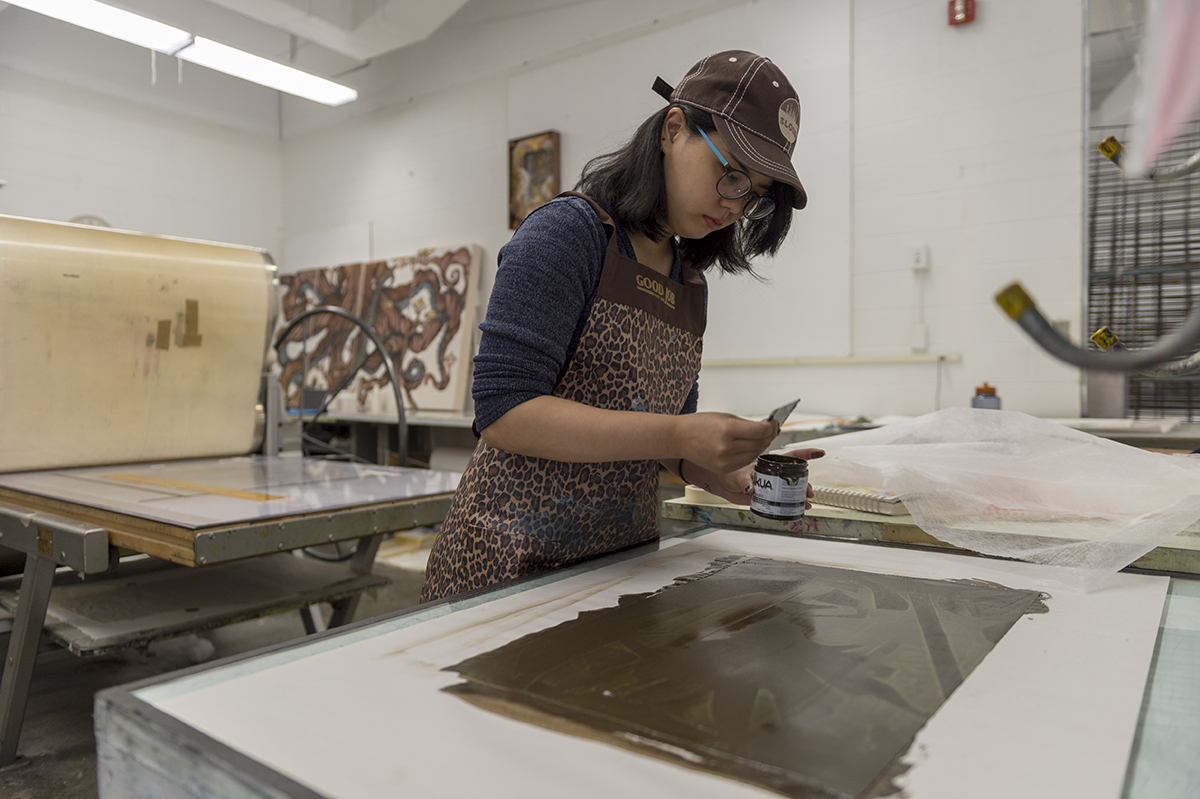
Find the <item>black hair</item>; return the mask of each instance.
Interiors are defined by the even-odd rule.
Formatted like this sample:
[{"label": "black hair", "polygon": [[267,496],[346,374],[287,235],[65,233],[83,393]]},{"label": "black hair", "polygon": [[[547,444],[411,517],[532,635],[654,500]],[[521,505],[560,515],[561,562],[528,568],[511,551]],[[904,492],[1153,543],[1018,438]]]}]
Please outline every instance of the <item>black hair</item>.
[{"label": "black hair", "polygon": [[[661,136],[664,121],[671,108],[681,108],[690,131],[715,131],[712,115],[689,105],[672,104],[649,117],[639,126],[630,140],[620,149],[596,157],[587,162],[574,189],[589,196],[608,211],[627,230],[657,241],[666,237],[668,213]],[[774,211],[762,220],[740,219],[734,224],[699,239],[680,239],[680,252],[685,261],[700,271],[714,265],[724,272],[756,275],[749,261],[756,256],[776,254],[790,229],[796,188],[775,179],[769,192],[775,204]]]}]

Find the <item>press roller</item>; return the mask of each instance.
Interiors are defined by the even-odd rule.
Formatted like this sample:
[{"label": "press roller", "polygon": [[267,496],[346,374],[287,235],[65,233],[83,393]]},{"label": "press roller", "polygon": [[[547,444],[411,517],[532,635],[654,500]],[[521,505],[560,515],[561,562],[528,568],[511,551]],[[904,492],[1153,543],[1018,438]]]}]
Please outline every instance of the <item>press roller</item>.
[{"label": "press roller", "polygon": [[0,215],[0,458],[0,472],[173,459],[247,454],[260,445],[257,409],[266,349],[277,311],[276,266],[262,249]]}]

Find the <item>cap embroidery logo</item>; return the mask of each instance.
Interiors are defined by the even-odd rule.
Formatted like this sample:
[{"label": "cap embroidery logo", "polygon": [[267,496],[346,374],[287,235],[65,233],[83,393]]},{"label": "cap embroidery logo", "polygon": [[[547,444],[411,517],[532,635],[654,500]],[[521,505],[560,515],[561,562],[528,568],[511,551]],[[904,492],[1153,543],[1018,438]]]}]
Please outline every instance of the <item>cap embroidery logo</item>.
[{"label": "cap embroidery logo", "polygon": [[797,138],[800,119],[800,107],[798,101],[794,98],[789,98],[780,105],[778,113],[778,120],[780,131],[787,141],[794,144]]},{"label": "cap embroidery logo", "polygon": [[662,302],[671,310],[675,310],[675,296],[674,292],[664,286],[658,281],[639,275],[635,277],[637,288]]}]

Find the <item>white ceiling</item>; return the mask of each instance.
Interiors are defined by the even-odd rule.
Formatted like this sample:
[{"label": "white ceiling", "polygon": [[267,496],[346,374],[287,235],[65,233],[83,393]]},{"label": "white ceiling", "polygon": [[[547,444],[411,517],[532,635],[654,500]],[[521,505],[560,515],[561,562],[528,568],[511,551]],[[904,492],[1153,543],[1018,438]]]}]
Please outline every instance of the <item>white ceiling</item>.
[{"label": "white ceiling", "polygon": [[[112,4],[226,44],[336,80],[342,78],[362,91],[373,60],[423,41],[440,28],[477,27],[499,18],[536,24],[539,13],[588,5],[584,0],[104,0]],[[1133,68],[1141,34],[1143,0],[1089,0],[1091,108],[1096,108]],[[26,44],[27,53],[22,66],[54,78],[88,86],[97,81],[96,72],[107,59],[89,59],[76,78],[67,73],[70,53],[59,54],[51,66],[33,52],[46,49]],[[6,41],[13,53],[0,53],[0,61],[18,60],[23,45],[11,39],[19,34],[12,26]],[[53,26],[35,25],[25,12],[26,32],[62,30]]]},{"label": "white ceiling", "polygon": [[[266,22],[226,6],[245,9],[250,0],[104,0],[170,25],[353,87],[359,92],[359,101],[332,108],[291,96],[168,57],[46,17],[0,0],[0,68],[45,81],[44,91],[83,92],[79,96],[110,97],[280,140],[318,131],[377,110],[434,96],[448,89],[506,73],[517,74],[535,63],[546,63],[646,33],[659,25],[669,26],[756,0],[641,0],[629,6],[626,0],[464,0],[409,0],[405,13],[408,26],[399,34],[389,19],[394,5],[379,0],[329,0],[322,13],[340,18],[323,22],[343,28],[335,49],[282,28],[302,19],[312,23],[314,15],[306,13]],[[450,15],[435,26],[427,16],[419,32],[414,11],[438,6],[438,17]],[[392,46],[421,32],[425,37],[370,57],[356,55]],[[349,50],[348,39],[365,49]],[[367,3],[353,9],[350,2]]]},{"label": "white ceiling", "polygon": [[[340,61],[343,69],[425,39],[463,7],[469,0],[104,0],[109,3],[217,40],[283,61],[295,61],[297,49],[311,43],[341,58],[317,59],[332,63]],[[1139,40],[1144,0],[1089,0],[1093,100],[1102,99],[1133,66]],[[506,6],[526,5],[525,11],[572,4],[572,0],[535,0]],[[264,35],[264,28],[285,35],[286,39]]]},{"label": "white ceiling", "polygon": [[[311,71],[333,74],[355,68],[376,57],[425,39],[463,7],[468,0],[107,0],[138,13],[187,28],[186,21],[212,39],[258,52],[266,45],[258,28],[267,27],[287,36],[286,40],[277,39],[272,51],[259,53],[286,62],[296,62],[298,49],[303,43],[309,50],[305,59]],[[1143,0],[1090,0],[1091,100],[1095,108],[1134,66],[1141,30]],[[569,4],[570,0],[542,0],[529,6],[553,6]],[[329,52],[322,57],[310,51],[309,43]],[[286,50],[280,52],[280,41],[286,42]]]},{"label": "white ceiling", "polygon": [[[524,17],[551,9],[583,4],[586,0],[104,0],[102,1],[219,41],[283,61],[295,60],[296,50],[315,45],[344,60],[360,64],[425,39],[457,15],[463,22],[476,23],[496,18]],[[273,53],[261,52],[266,31],[274,32],[276,40],[289,41],[286,50]]]},{"label": "white ceiling", "polygon": [[465,0],[280,0],[210,0],[215,4],[304,38],[352,58],[365,60],[423,39],[435,30],[463,4]]},{"label": "white ceiling", "polygon": [[[180,28],[192,33],[329,78],[361,68],[376,58],[424,40],[456,16],[474,23],[492,16],[524,16],[541,11],[579,4],[578,0],[388,0],[102,0],[107,3]],[[0,0],[0,12],[8,7]]]}]

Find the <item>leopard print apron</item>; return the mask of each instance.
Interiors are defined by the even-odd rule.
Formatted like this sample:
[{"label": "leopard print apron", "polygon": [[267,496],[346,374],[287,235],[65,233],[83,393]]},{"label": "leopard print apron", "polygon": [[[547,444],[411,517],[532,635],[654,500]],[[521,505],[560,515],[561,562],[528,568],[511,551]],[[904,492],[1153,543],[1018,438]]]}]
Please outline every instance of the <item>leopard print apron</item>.
[{"label": "leopard print apron", "polygon": [[[481,440],[471,457],[430,556],[421,599],[427,602],[650,541],[658,537],[658,460],[587,463],[569,463],[519,455],[492,447]],[[597,292],[578,345],[552,395],[599,408],[678,415],[699,373],[705,314],[705,289],[694,269],[684,266],[684,283],[678,283],[619,253],[614,220],[591,199],[572,192],[566,193],[588,200],[604,225],[609,241]]]}]

